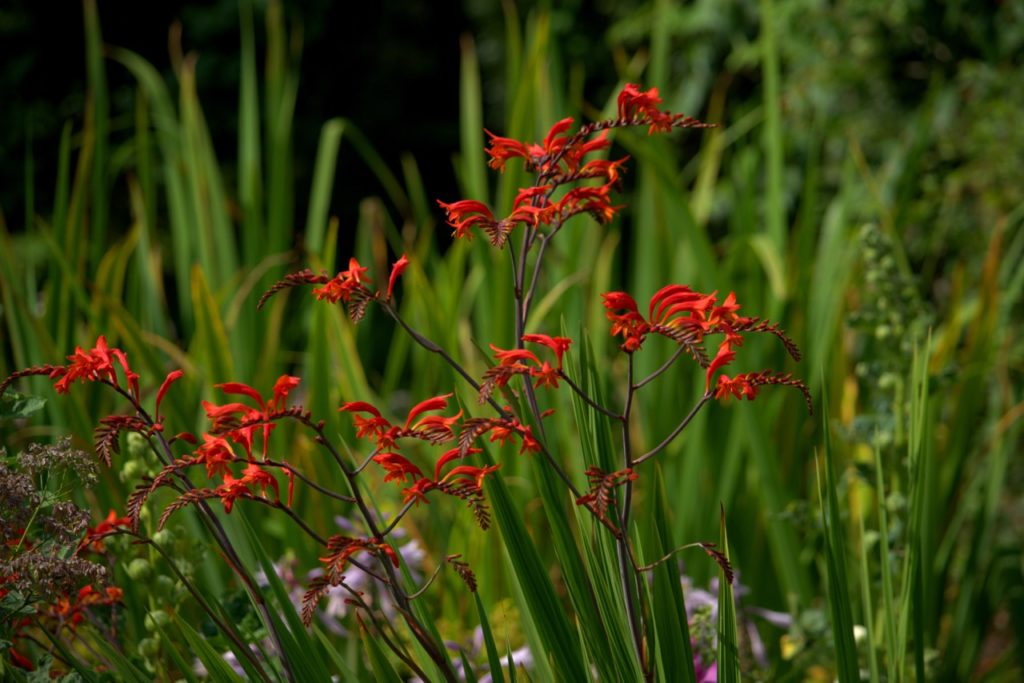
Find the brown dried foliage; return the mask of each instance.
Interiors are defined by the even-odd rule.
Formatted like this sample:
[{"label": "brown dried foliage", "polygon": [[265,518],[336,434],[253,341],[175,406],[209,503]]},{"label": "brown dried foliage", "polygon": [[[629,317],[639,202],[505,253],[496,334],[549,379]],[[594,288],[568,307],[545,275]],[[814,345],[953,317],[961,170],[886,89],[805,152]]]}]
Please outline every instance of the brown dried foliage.
[{"label": "brown dried foliage", "polygon": [[447,494],[463,500],[472,511],[477,524],[483,530],[490,528],[491,520],[489,509],[486,503],[486,498],[481,488],[472,482],[462,480],[458,482],[441,482],[437,484],[436,488]]},{"label": "brown dried foliage", "polygon": [[109,468],[112,463],[112,453],[120,454],[120,432],[136,432],[147,437],[153,433],[152,425],[147,424],[142,418],[135,416],[113,415],[101,418],[100,423],[94,430],[94,443],[97,454]]},{"label": "brown dried foliage", "polygon": [[461,554],[454,554],[447,556],[446,560],[452,567],[468,587],[471,592],[475,593],[477,590],[477,581],[475,575],[466,561],[461,560]]},{"label": "brown dried foliage", "polygon": [[595,466],[591,466],[585,471],[590,483],[590,488],[587,494],[581,495],[576,501],[577,505],[583,505],[593,512],[603,523],[610,527],[616,526],[607,515],[609,508],[615,504],[614,492],[616,488],[628,482],[637,479],[638,475],[630,468],[608,473]]}]

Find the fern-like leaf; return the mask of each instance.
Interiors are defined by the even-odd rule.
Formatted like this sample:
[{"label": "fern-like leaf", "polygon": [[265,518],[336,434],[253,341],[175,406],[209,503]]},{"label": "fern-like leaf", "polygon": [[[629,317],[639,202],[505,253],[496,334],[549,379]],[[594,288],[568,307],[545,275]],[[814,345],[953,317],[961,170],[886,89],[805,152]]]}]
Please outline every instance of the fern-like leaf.
[{"label": "fern-like leaf", "polygon": [[329,276],[325,274],[315,274],[309,268],[304,270],[294,273],[288,275],[276,283],[261,296],[257,304],[257,310],[261,310],[270,298],[282,290],[293,287],[310,284],[324,284],[330,280]]},{"label": "fern-like leaf", "polygon": [[486,503],[486,498],[482,490],[474,483],[463,480],[458,482],[441,482],[437,484],[436,488],[447,494],[465,501],[468,508],[472,510],[475,519],[480,529],[485,531],[491,526],[491,518],[489,509]]},{"label": "fern-like leaf", "polygon": [[447,556],[446,560],[468,587],[471,592],[475,593],[477,590],[477,581],[474,573],[469,566],[467,562],[461,560],[461,554],[455,554]]},{"label": "fern-like leaf", "polygon": [[590,488],[588,492],[577,499],[576,503],[586,507],[592,512],[604,523],[611,528],[615,525],[608,516],[609,509],[615,504],[614,491],[618,487],[636,479],[637,475],[632,468],[626,468],[615,472],[607,473],[595,466],[590,466],[585,472],[590,483]]},{"label": "fern-like leaf", "polygon": [[162,530],[171,515],[175,512],[189,505],[199,503],[200,501],[218,497],[218,494],[213,489],[191,489],[183,494],[165,508],[159,519],[157,529]]}]

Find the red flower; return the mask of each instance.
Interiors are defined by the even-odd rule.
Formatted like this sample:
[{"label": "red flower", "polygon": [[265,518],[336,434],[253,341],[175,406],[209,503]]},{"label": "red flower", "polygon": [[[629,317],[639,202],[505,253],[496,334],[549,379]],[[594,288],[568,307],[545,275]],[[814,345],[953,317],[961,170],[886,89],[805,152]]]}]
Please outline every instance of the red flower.
[{"label": "red flower", "polygon": [[[339,411],[352,412],[357,431],[357,437],[373,439],[379,449],[392,448],[398,438],[415,438],[434,443],[439,443],[453,438],[452,426],[461,416],[461,411],[454,416],[426,416],[414,421],[424,413],[447,408],[447,399],[453,395],[449,393],[422,401],[410,410],[404,427],[398,427],[382,417],[378,409],[367,402],[351,402],[340,406]],[[362,417],[359,413],[370,414],[369,418]]]},{"label": "red flower", "polygon": [[503,171],[506,162],[511,159],[516,158],[521,158],[529,162],[531,158],[531,154],[525,144],[514,139],[498,136],[486,130],[485,131],[490,138],[489,145],[486,151],[492,157],[488,165],[493,169]]},{"label": "red flower", "polygon": [[268,472],[253,462],[244,467],[242,481],[248,486],[256,486],[262,489],[264,497],[266,494],[266,489],[271,488],[274,490],[276,498],[280,503],[280,494],[277,480]]},{"label": "red flower", "polygon": [[300,383],[300,378],[282,374],[275,383],[271,399],[266,400],[253,388],[243,383],[233,382],[218,384],[214,386],[227,394],[240,394],[253,399],[260,409],[236,402],[219,406],[203,401],[202,403],[209,419],[213,422],[214,431],[224,431],[227,437],[244,448],[248,457],[252,457],[253,434],[257,431],[262,431],[263,439],[263,456],[266,460],[269,437],[275,426],[270,419],[285,409],[288,394]]},{"label": "red flower", "polygon": [[746,398],[753,401],[757,394],[757,390],[756,386],[751,384],[747,375],[743,374],[739,374],[734,378],[730,379],[728,375],[722,375],[718,376],[716,387],[715,398],[724,401],[731,395],[739,399]]},{"label": "red flower", "polygon": [[725,340],[720,344],[716,355],[707,369],[706,378],[706,386],[705,393],[709,393],[710,391],[713,374],[719,369],[725,366],[735,359],[735,353],[732,349],[732,345],[729,340]]},{"label": "red flower", "polygon": [[650,328],[645,319],[639,314],[635,300],[629,295],[623,292],[610,292],[602,294],[604,306],[607,310],[605,315],[612,323],[611,336],[623,335],[624,341],[621,348],[628,353],[632,353],[640,348],[644,339]]},{"label": "red flower", "polygon": [[157,393],[155,405],[155,414],[154,418],[156,422],[161,423],[160,409],[161,403],[167,391],[172,384],[183,376],[183,371],[179,369],[173,371],[166,376]]},{"label": "red flower", "polygon": [[483,227],[496,224],[493,213],[486,205],[479,201],[466,199],[454,202],[450,204],[438,200],[438,204],[445,210],[447,223],[454,228],[453,237],[458,238],[464,237],[468,239],[472,238],[471,228],[475,226]]},{"label": "red flower", "polygon": [[393,265],[390,275],[387,292],[387,299],[392,299],[394,286],[397,280],[409,265],[409,260],[404,253]]},{"label": "red flower", "polygon": [[642,92],[637,84],[626,84],[618,97],[618,114],[620,118],[630,120],[658,111],[657,106],[662,103],[657,87]]},{"label": "red flower", "polygon": [[392,481],[405,481],[409,479],[413,482],[423,478],[422,471],[407,459],[398,453],[388,452],[383,452],[373,457],[373,461],[381,465],[387,473],[384,479],[385,484]]},{"label": "red flower", "polygon": [[482,488],[483,481],[487,475],[491,474],[499,468],[500,464],[480,467],[464,465],[453,468],[440,482],[446,482],[460,478],[472,482],[474,486],[478,489]]},{"label": "red flower", "polygon": [[407,504],[412,501],[415,501],[417,505],[421,502],[429,504],[429,500],[427,499],[425,494],[436,487],[435,483],[429,479],[425,478],[417,480],[411,487],[403,489],[404,498],[403,499],[403,504]]},{"label": "red flower", "polygon": [[129,391],[135,400],[139,399],[138,375],[129,368],[126,354],[119,349],[108,347],[104,336],[100,334],[94,347],[88,351],[84,351],[81,347],[77,347],[74,353],[66,358],[71,362],[65,368],[56,368],[50,373],[51,378],[60,378],[53,384],[58,393],[67,393],[75,380],[90,381],[108,380],[116,386],[121,387],[114,361],[122,367]]},{"label": "red flower", "polygon": [[94,552],[103,552],[104,546],[102,539],[116,532],[118,528],[131,528],[131,520],[127,517],[118,517],[115,510],[110,509],[106,518],[94,527],[88,528],[79,548],[80,549],[87,547]]},{"label": "red flower", "polygon": [[252,494],[248,487],[248,483],[243,479],[236,479],[229,473],[225,473],[223,479],[223,483],[215,489],[215,493],[220,499],[227,513],[231,512],[235,500],[242,497],[251,497]]},{"label": "red flower", "polygon": [[527,334],[522,337],[523,342],[541,344],[551,349],[556,354],[557,362],[557,368],[561,370],[563,356],[573,342],[571,338],[561,337],[553,337],[542,334]]},{"label": "red flower", "polygon": [[362,283],[370,281],[365,275],[368,268],[361,266],[354,257],[349,259],[349,269],[341,272],[319,288],[314,288],[313,292],[318,300],[326,299],[332,303],[336,303],[340,300],[347,303],[351,298],[355,290],[369,291]]}]

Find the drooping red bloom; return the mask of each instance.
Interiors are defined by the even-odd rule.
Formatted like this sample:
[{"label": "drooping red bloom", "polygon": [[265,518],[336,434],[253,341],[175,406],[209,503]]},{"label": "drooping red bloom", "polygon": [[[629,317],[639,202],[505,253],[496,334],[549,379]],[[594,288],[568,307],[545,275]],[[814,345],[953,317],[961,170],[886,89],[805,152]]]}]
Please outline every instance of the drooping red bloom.
[{"label": "drooping red bloom", "polygon": [[215,489],[215,493],[220,499],[225,508],[225,512],[231,513],[235,500],[242,497],[251,498],[253,494],[249,489],[249,483],[243,479],[235,479],[230,472],[224,474],[223,479],[223,483]]},{"label": "drooping red bloom", "polygon": [[258,409],[243,403],[235,402],[219,406],[203,401],[202,404],[215,432],[223,432],[227,438],[243,446],[248,457],[252,458],[252,450],[254,433],[263,432],[262,455],[266,460],[269,441],[269,437],[275,426],[271,419],[285,409],[288,395],[302,381],[297,377],[282,374],[275,383],[271,398],[266,400],[253,388],[240,382],[230,382],[214,385],[228,395],[243,395],[255,401],[259,407]]},{"label": "drooping red bloom", "polygon": [[339,300],[348,303],[356,290],[368,291],[363,283],[371,281],[365,274],[368,267],[362,267],[353,256],[349,261],[349,268],[339,273],[322,287],[314,288],[313,292],[318,300],[327,300],[332,303],[337,303]]},{"label": "drooping red bloom", "polygon": [[643,92],[638,84],[626,84],[618,96],[618,114],[620,118],[630,120],[647,115],[653,112],[658,112],[657,107],[663,102],[656,87]]},{"label": "drooping red bloom", "polygon": [[271,474],[254,462],[250,462],[243,470],[243,476],[241,481],[248,486],[254,486],[260,488],[265,496],[268,488],[273,490],[278,501],[280,501],[280,494],[278,482]]},{"label": "drooping red bloom", "polygon": [[75,380],[87,381],[108,380],[117,387],[121,387],[115,363],[119,365],[124,373],[128,391],[135,400],[139,400],[139,376],[131,370],[126,355],[122,350],[108,346],[105,337],[100,334],[94,347],[87,351],[77,346],[75,352],[66,358],[71,362],[65,367],[54,369],[50,376],[57,379],[54,386],[58,393],[67,393]]},{"label": "drooping red bloom", "polygon": [[796,388],[803,394],[809,414],[813,414],[813,405],[812,398],[808,389],[802,381],[795,379],[788,373],[783,374],[774,372],[770,370],[765,370],[758,372],[737,374],[734,378],[730,378],[726,375],[720,375],[717,379],[715,398],[724,401],[732,396],[738,399],[746,398],[751,401],[758,395],[760,386],[773,385],[790,386]]},{"label": "drooping red bloom", "polygon": [[[393,448],[397,439],[404,438],[414,438],[434,443],[441,443],[454,437],[451,427],[461,416],[461,411],[454,416],[439,416],[431,415],[420,417],[424,413],[447,409],[447,400],[453,395],[449,393],[422,401],[410,410],[404,426],[400,427],[393,424],[381,415],[380,411],[371,404],[360,401],[343,404],[338,411],[352,412],[358,438],[367,438],[375,441],[378,448],[383,449]],[[369,417],[361,416],[368,413]]]},{"label": "drooping red bloom", "polygon": [[373,461],[381,465],[387,473],[384,479],[385,484],[392,481],[412,481],[413,483],[424,476],[420,468],[398,453],[390,452],[383,452],[373,457]]},{"label": "drooping red bloom", "polygon": [[161,423],[160,409],[162,400],[171,385],[183,376],[184,372],[179,369],[173,371],[166,376],[157,393],[155,405],[155,410],[154,419],[157,423]]},{"label": "drooping red bloom", "polygon": [[529,343],[534,343],[543,345],[548,347],[555,353],[557,361],[557,369],[562,370],[563,356],[573,342],[572,338],[560,337],[553,337],[543,334],[527,334],[522,336],[522,341]]},{"label": "drooping red bloom", "polygon": [[86,548],[94,552],[103,552],[104,549],[103,538],[114,533],[120,528],[130,528],[131,524],[131,520],[127,517],[119,517],[114,509],[110,509],[106,518],[94,527],[88,528],[84,537],[79,546],[79,549]]},{"label": "drooping red bloom", "polygon": [[719,347],[715,357],[711,362],[706,373],[706,384],[705,393],[709,393],[711,389],[712,380],[714,373],[734,360],[736,355],[729,340],[723,340]]},{"label": "drooping red bloom", "polygon": [[524,143],[510,138],[498,136],[485,130],[490,139],[488,148],[486,150],[490,157],[489,166],[493,169],[503,171],[506,162],[515,158],[521,158],[529,162],[531,158],[530,152]]},{"label": "drooping red bloom", "polygon": [[413,500],[417,506],[421,502],[429,504],[426,493],[436,488],[436,484],[431,479],[423,478],[418,480],[410,487],[403,489],[404,498],[403,499],[403,504],[407,504]]},{"label": "drooping red bloom", "polygon": [[497,223],[493,214],[489,208],[480,201],[464,199],[449,204],[438,200],[438,204],[445,210],[447,223],[454,229],[453,237],[472,239],[471,229],[475,226],[483,227]]},{"label": "drooping red bloom", "polygon": [[632,353],[640,348],[646,335],[650,331],[650,327],[645,319],[639,314],[636,302],[631,296],[623,292],[609,292],[601,295],[606,309],[606,317],[612,322],[611,335],[625,338],[621,348],[628,353]]},{"label": "drooping red bloom", "polygon": [[390,273],[387,291],[387,300],[392,299],[394,286],[401,275],[409,265],[409,261],[406,255],[404,253],[393,265]]},{"label": "drooping red bloom", "polygon": [[229,443],[225,438],[204,433],[202,436],[204,443],[196,450],[195,455],[198,462],[205,465],[208,477],[212,479],[215,476],[230,473],[229,464],[235,461],[236,457]]},{"label": "drooping red bloom", "polygon": [[500,464],[495,464],[481,467],[465,465],[455,467],[449,472],[445,476],[440,482],[447,482],[461,480],[471,482],[478,489],[482,488],[484,479],[490,474],[500,468]]}]

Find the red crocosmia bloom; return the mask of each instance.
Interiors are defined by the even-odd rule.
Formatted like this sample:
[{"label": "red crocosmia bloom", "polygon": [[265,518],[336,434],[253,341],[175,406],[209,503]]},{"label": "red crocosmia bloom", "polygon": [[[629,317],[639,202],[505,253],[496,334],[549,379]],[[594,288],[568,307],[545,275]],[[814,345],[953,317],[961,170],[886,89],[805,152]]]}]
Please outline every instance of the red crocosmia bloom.
[{"label": "red crocosmia bloom", "polygon": [[555,207],[548,199],[547,194],[551,189],[550,184],[521,189],[518,193],[513,205],[513,211],[507,219],[512,224],[522,222],[534,227],[540,224],[550,224],[555,216]]},{"label": "red crocosmia bloom", "polygon": [[706,386],[705,393],[710,392],[712,377],[717,370],[727,365],[734,359],[736,354],[732,349],[732,345],[728,340],[724,340],[719,346],[716,356],[711,362],[707,370],[706,379]]},{"label": "red crocosmia bloom", "polygon": [[[346,403],[340,407],[339,411],[353,413],[353,419],[356,429],[357,438],[367,438],[376,441],[378,448],[388,448],[392,447],[397,436],[398,428],[394,427],[387,419],[383,418],[378,410],[373,405],[366,402],[358,401]],[[363,413],[368,414],[370,417],[363,417]]]},{"label": "red crocosmia bloom", "polygon": [[477,489],[482,488],[483,481],[486,476],[499,468],[501,464],[480,467],[464,465],[453,468],[441,481],[448,482],[457,479],[461,479],[473,482]]},{"label": "red crocosmia bloom", "polygon": [[618,114],[620,118],[630,120],[658,111],[657,107],[662,103],[657,87],[652,88],[646,91],[641,91],[639,85],[633,84],[626,84],[618,97]]},{"label": "red crocosmia bloom", "polygon": [[[453,438],[452,426],[461,416],[461,411],[453,416],[420,416],[427,412],[446,409],[451,393],[424,400],[409,411],[405,425],[401,427],[394,425],[382,417],[378,409],[367,402],[352,402],[344,404],[339,410],[353,413],[358,438],[369,438],[375,441],[378,449],[388,449],[394,446],[397,439],[405,437],[416,438],[436,443],[442,442]],[[370,414],[368,418],[358,413]]]},{"label": "red crocosmia bloom", "polygon": [[511,159],[522,158],[527,162],[528,170],[531,166],[531,154],[527,147],[524,143],[510,138],[498,136],[485,130],[490,139],[487,151],[491,158],[488,165],[493,169],[503,171],[506,162]]},{"label": "red crocosmia bloom", "polygon": [[[266,460],[270,434],[276,426],[270,420],[274,415],[284,410],[288,394],[301,380],[297,377],[281,375],[275,383],[271,400],[267,401],[253,388],[243,383],[233,382],[218,384],[214,386],[227,394],[240,394],[252,399],[258,404],[259,410],[241,403],[232,403],[221,406],[216,406],[207,402],[202,402],[208,416],[213,422],[215,431],[225,429],[227,437],[244,447],[248,456],[252,457],[253,433],[262,430],[263,440],[263,456]],[[236,424],[240,422],[251,423],[240,427]]]},{"label": "red crocosmia bloom", "polygon": [[518,419],[513,418],[509,420],[504,420],[497,422],[489,429],[490,435],[489,440],[492,442],[497,442],[501,445],[505,445],[510,438],[515,434],[520,436],[522,440],[521,447],[519,453],[523,454],[527,452],[538,453],[542,450],[539,443],[533,436],[531,427],[521,424]]},{"label": "red crocosmia bloom", "polygon": [[157,393],[155,405],[155,421],[159,423],[161,420],[160,411],[161,403],[167,391],[172,384],[183,376],[184,372],[179,369],[173,371],[166,376]]},{"label": "red crocosmia bloom", "polygon": [[424,477],[421,470],[407,459],[398,453],[388,452],[383,452],[373,457],[373,461],[381,465],[387,473],[384,479],[385,484],[392,481],[405,481],[410,480],[414,482]]},{"label": "red crocosmia bloom", "polygon": [[536,378],[535,388],[547,386],[553,389],[558,389],[559,372],[554,368],[545,360],[538,368],[532,368],[530,371],[530,376]]},{"label": "red crocosmia bloom", "polygon": [[259,487],[263,492],[264,497],[266,497],[266,489],[271,488],[274,490],[276,498],[280,503],[280,495],[278,483],[276,478],[257,464],[253,462],[248,464],[241,474],[243,474],[242,481],[248,486],[250,485]]},{"label": "red crocosmia bloom", "polygon": [[651,298],[649,312],[651,322],[666,327],[685,328],[691,331],[696,338],[700,338],[705,333],[709,331],[709,326],[706,320],[707,313],[711,310],[717,298],[716,292],[708,295],[694,291],[686,285],[668,285],[660,290]]},{"label": "red crocosmia bloom", "polygon": [[[580,140],[567,149],[562,157],[567,175],[574,175],[579,178],[588,177],[596,177],[603,174],[593,172],[600,167],[603,160],[594,160],[586,165],[597,164],[591,167],[589,172],[580,167],[585,157],[591,153],[609,148],[611,143],[607,138],[607,131],[604,130],[587,140]],[[624,159],[617,162],[603,162],[621,164]]]},{"label": "red crocosmia bloom", "polygon": [[223,483],[215,489],[215,493],[220,499],[227,513],[231,512],[235,500],[241,497],[251,497],[252,494],[248,487],[248,482],[244,479],[236,479],[229,473],[225,473],[223,479]]},{"label": "red crocosmia bloom", "polygon": [[571,117],[567,117],[555,123],[549,130],[543,141],[542,155],[549,158],[554,156],[561,152],[568,140],[567,136],[563,135],[572,125],[575,120]]},{"label": "red crocosmia bloom", "polygon": [[743,342],[741,335],[734,330],[734,326],[751,322],[750,318],[737,315],[736,311],[741,307],[736,302],[734,291],[730,293],[722,304],[713,308],[707,317],[707,325],[711,330],[724,332],[727,339],[735,346],[740,346]]},{"label": "red crocosmia bloom", "polygon": [[622,206],[612,206],[610,202],[610,185],[603,185],[596,187],[575,187],[564,195],[552,208],[552,212],[563,222],[580,213],[590,213],[597,220],[602,223],[608,223]]},{"label": "red crocosmia bloom", "polygon": [[603,302],[606,309],[606,316],[612,323],[611,336],[623,336],[625,342],[620,346],[624,351],[631,353],[639,349],[646,335],[650,331],[650,327],[646,320],[639,314],[635,300],[629,295],[623,292],[610,292],[602,294]]},{"label": "red crocosmia bloom", "polygon": [[440,473],[445,465],[454,460],[481,453],[482,449],[474,447],[467,448],[464,454],[460,448],[456,447],[445,452],[437,461],[435,466],[434,479],[439,480],[441,476]]},{"label": "red crocosmia bloom", "polygon": [[479,201],[466,199],[454,202],[450,204],[438,200],[438,204],[446,211],[447,224],[454,228],[453,237],[458,238],[464,237],[472,239],[471,227],[478,226],[483,227],[496,224],[495,216],[486,205]]},{"label": "red crocosmia bloom", "polygon": [[56,369],[50,374],[51,378],[58,378],[54,385],[57,393],[67,393],[75,380],[90,381],[108,380],[116,386],[121,387],[114,363],[116,361],[124,372],[129,391],[135,399],[139,399],[138,375],[131,370],[125,353],[119,349],[109,347],[104,336],[100,334],[94,347],[88,351],[76,346],[75,352],[66,358],[71,362],[64,369]]},{"label": "red crocosmia bloom", "polygon": [[88,528],[79,548],[83,548],[87,547],[94,552],[103,552],[104,546],[102,539],[106,536],[112,534],[119,528],[129,528],[131,525],[131,520],[127,517],[118,517],[115,510],[110,509],[106,518],[94,527]]},{"label": "red crocosmia bloom", "polygon": [[597,159],[587,162],[578,172],[580,177],[591,178],[604,177],[609,185],[614,185],[619,181],[621,176],[624,171],[622,167],[629,157],[625,157],[614,161],[603,159]]},{"label": "red crocosmia bloom", "polygon": [[409,261],[406,255],[404,253],[393,265],[390,273],[387,291],[387,299],[392,299],[394,286],[399,278],[409,265]]},{"label": "red crocosmia bloom", "polygon": [[718,376],[716,387],[715,398],[719,400],[725,400],[732,396],[738,399],[746,398],[750,401],[757,397],[757,387],[752,384],[746,374],[739,374],[734,378],[730,379],[728,375],[722,375]]},{"label": "red crocosmia bloom", "polygon": [[453,394],[449,393],[427,399],[417,404],[409,411],[405,425],[405,430],[409,430],[412,423],[415,418],[424,413],[439,410],[443,410],[447,408],[448,400]]},{"label": "red crocosmia bloom", "polygon": [[349,261],[349,269],[339,273],[320,288],[314,288],[313,292],[318,300],[326,299],[332,303],[336,303],[340,300],[347,303],[351,298],[353,291],[361,289],[366,290],[362,283],[371,281],[365,274],[368,268],[362,267],[353,256]]},{"label": "red crocosmia bloom", "polygon": [[620,93],[618,97],[619,118],[631,121],[644,121],[650,124],[648,133],[667,132],[671,130],[675,122],[682,117],[661,111],[657,108],[662,102],[656,87],[646,91],[641,91],[639,86],[634,84],[627,84]]},{"label": "red crocosmia bloom", "polygon": [[515,365],[522,361],[530,361],[539,366],[540,362],[536,355],[530,351],[525,349],[515,349],[505,350],[495,346],[492,344],[489,345],[494,354],[495,359],[498,360],[500,365],[507,366]]},{"label": "red crocosmia bloom", "polygon": [[289,394],[301,381],[300,377],[281,375],[275,383],[273,390],[273,397],[265,406],[267,412],[273,412],[285,409],[286,399]]},{"label": "red crocosmia bloom", "polygon": [[563,337],[553,337],[542,334],[527,334],[522,336],[522,341],[529,343],[536,343],[546,346],[554,351],[557,359],[557,368],[562,370],[562,362],[563,356],[572,343],[572,339]]},{"label": "red crocosmia bloom", "polygon": [[202,436],[204,443],[197,449],[195,454],[198,461],[205,464],[208,477],[212,479],[216,475],[222,475],[230,473],[228,465],[237,459],[228,441],[224,438],[204,433]]},{"label": "red crocosmia bloom", "polygon": [[403,489],[404,498],[402,504],[407,504],[413,500],[417,506],[421,502],[430,504],[425,494],[436,487],[435,483],[429,479],[424,478],[418,480],[410,487]]}]

